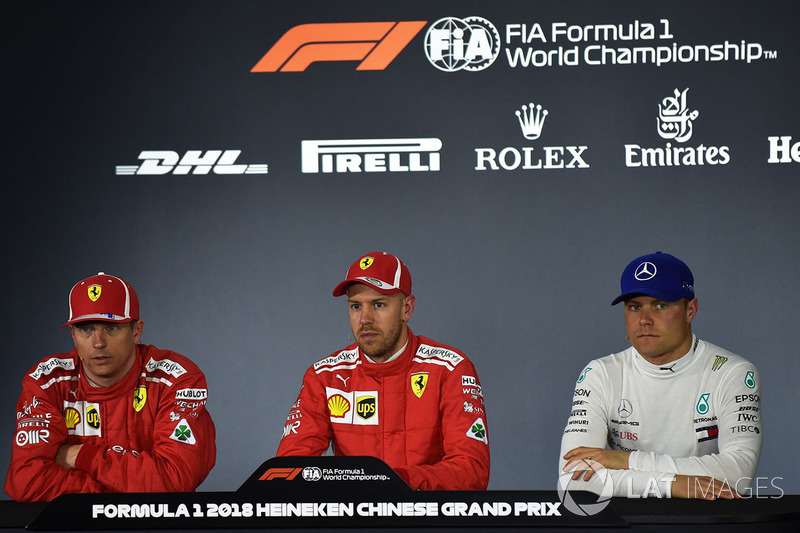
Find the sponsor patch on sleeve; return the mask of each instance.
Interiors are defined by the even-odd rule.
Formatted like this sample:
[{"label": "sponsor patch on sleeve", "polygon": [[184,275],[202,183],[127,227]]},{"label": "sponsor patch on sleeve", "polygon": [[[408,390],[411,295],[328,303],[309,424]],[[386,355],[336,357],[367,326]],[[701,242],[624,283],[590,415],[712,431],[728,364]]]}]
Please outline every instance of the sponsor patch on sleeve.
[{"label": "sponsor patch on sleeve", "polygon": [[33,373],[29,374],[34,380],[38,380],[41,376],[50,374],[53,371],[58,369],[69,370],[75,370],[74,359],[63,359],[54,357],[40,363]]},{"label": "sponsor patch on sleeve", "polygon": [[358,349],[342,351],[335,355],[328,357],[317,362],[313,366],[317,373],[323,371],[331,371],[339,369],[347,368],[351,365],[360,363],[358,353]]},{"label": "sponsor patch on sleeve", "polygon": [[488,437],[485,424],[482,418],[477,418],[466,432],[466,436],[475,440],[482,442],[488,446]]},{"label": "sponsor patch on sleeve", "polygon": [[425,344],[421,344],[415,354],[414,361],[425,363],[430,363],[444,366],[452,371],[460,362],[464,360],[464,357],[453,351],[445,348],[433,346]]},{"label": "sponsor patch on sleeve", "polygon": [[208,394],[207,389],[196,388],[188,388],[184,389],[181,389],[176,392],[175,398],[181,400],[205,400],[208,398]]},{"label": "sponsor patch on sleeve", "polygon": [[154,372],[157,370],[164,372],[176,378],[179,377],[187,372],[181,365],[169,359],[155,360],[151,357],[146,366],[146,370],[149,372]]},{"label": "sponsor patch on sleeve", "polygon": [[183,443],[192,445],[196,444],[195,436],[189,424],[184,417],[182,418],[175,427],[170,437],[172,439]]}]

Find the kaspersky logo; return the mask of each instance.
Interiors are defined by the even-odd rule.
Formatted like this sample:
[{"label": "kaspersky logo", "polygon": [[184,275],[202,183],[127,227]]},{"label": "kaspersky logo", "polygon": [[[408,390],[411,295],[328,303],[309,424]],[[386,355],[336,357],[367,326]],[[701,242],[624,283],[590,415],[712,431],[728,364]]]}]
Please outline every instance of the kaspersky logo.
[{"label": "kaspersky logo", "polygon": [[400,21],[394,22],[320,23],[305,24],[293,27],[282,36],[252,68],[250,72],[301,72],[314,62],[341,61],[360,61],[355,70],[384,70],[399,54],[425,25],[427,21]]}]

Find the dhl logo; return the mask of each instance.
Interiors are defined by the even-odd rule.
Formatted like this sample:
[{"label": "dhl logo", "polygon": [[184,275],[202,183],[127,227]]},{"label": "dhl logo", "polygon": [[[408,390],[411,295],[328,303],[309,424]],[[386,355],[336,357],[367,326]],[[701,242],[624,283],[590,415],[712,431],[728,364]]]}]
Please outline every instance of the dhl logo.
[{"label": "dhl logo", "polygon": [[296,476],[302,472],[303,468],[270,468],[259,477],[259,481],[279,479],[293,480]]},{"label": "dhl logo", "polygon": [[251,70],[251,72],[302,72],[312,63],[322,61],[361,61],[356,70],[384,70],[424,26],[427,21],[401,21],[397,22],[321,23],[305,24],[293,27],[282,36]]}]

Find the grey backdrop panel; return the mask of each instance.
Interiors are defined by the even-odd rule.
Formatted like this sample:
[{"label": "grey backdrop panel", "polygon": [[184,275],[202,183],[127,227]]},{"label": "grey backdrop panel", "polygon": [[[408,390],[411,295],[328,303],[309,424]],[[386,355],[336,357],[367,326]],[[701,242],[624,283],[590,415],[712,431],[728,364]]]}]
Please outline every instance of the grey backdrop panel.
[{"label": "grey backdrop panel", "polygon": [[[131,3],[40,3],[7,8],[5,37],[6,165],[2,206],[5,290],[0,465],[9,463],[20,378],[42,356],[71,349],[69,334],[58,327],[66,315],[66,293],[74,282],[100,270],[126,277],[140,293],[146,341],[190,356],[206,371],[211,392],[209,406],[218,428],[218,461],[202,490],[233,490],[275,450],[303,373],[310,364],[349,343],[345,303],[329,294],[354,258],[367,251],[388,250],[402,257],[411,269],[418,303],[412,329],[463,350],[475,361],[485,389],[493,459],[490,489],[550,489],[555,486],[558,450],[575,380],[586,361],[626,347],[621,309],[610,307],[623,266],[634,257],[659,249],[679,255],[693,268],[700,305],[695,332],[757,363],[763,381],[765,438],[758,483],[772,491],[800,492],[800,466],[790,458],[797,449],[797,322],[799,161],[770,163],[770,137],[787,136],[799,143],[797,3],[793,2],[502,2],[404,2],[398,6],[372,2],[143,2]],[[285,32],[301,23],[426,21],[425,26],[384,70],[358,71],[355,61],[313,63],[303,72],[250,73],[250,69]],[[441,170],[433,172],[302,173],[302,140],[441,138]],[[425,56],[426,31],[440,18],[472,16],[488,19],[501,33],[500,57],[486,70],[445,72],[434,67]],[[663,64],[586,64],[587,47],[760,44],[763,55],[755,60],[680,61]],[[237,164],[268,164],[267,174],[118,174],[117,166],[141,166],[140,151],[241,150]],[[587,168],[478,170],[477,148],[542,155],[548,147],[581,147]],[[625,144],[664,148],[669,141],[673,147],[727,147],[727,164],[626,167]],[[653,23],[659,32],[667,19],[672,38],[634,41],[550,39],[554,22],[575,25]],[[662,139],[657,132],[658,104],[687,88],[687,111],[698,110],[691,139],[683,143]],[[579,50],[580,65],[512,67],[505,50]],[[539,140],[524,139],[515,112],[532,101],[549,111]],[[549,42],[506,40],[508,27],[541,25]]]}]

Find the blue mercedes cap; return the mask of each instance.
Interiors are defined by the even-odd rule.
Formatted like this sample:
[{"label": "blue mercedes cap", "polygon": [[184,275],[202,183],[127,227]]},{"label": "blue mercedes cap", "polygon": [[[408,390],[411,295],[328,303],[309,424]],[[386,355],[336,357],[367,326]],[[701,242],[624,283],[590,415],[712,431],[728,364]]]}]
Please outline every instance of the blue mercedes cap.
[{"label": "blue mercedes cap", "polygon": [[630,262],[623,272],[621,279],[621,293],[610,305],[615,305],[620,302],[635,294],[642,294],[650,296],[666,301],[673,302],[685,297],[692,300],[695,296],[693,275],[688,266],[681,260],[671,255],[658,251],[654,253],[642,256]]}]

